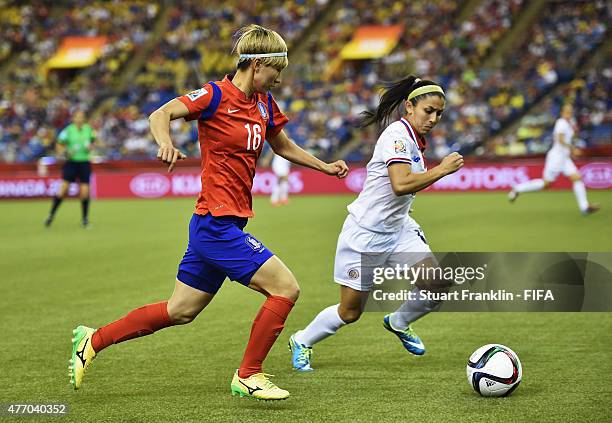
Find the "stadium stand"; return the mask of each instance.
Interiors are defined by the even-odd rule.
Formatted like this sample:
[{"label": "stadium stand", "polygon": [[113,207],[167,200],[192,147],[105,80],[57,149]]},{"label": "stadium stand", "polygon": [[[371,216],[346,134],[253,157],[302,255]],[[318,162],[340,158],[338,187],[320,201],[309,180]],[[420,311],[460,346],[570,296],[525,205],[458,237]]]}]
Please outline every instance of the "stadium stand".
[{"label": "stadium stand", "polygon": [[[14,29],[27,39],[27,47],[16,51],[15,63],[7,72],[0,116],[0,153],[4,161],[27,162],[47,153],[58,131],[68,123],[71,108],[77,107],[89,111],[106,95],[114,77],[137,48],[149,36],[150,24],[158,12],[158,5],[144,0],[112,1],[94,1],[74,0],[56,4],[48,9],[52,2],[35,2],[27,6],[21,6],[18,13],[24,17],[24,25],[18,25]],[[62,39],[68,36],[105,36],[109,40],[96,63],[81,72],[67,70],[51,71],[47,66],[48,60],[57,49]],[[40,22],[29,16],[41,17]]]},{"label": "stadium stand", "polygon": [[[395,79],[412,72],[441,82],[447,91],[448,105],[445,117],[432,136],[429,156],[437,159],[452,150],[479,155],[539,152],[545,148],[553,119],[562,100],[571,96],[577,107],[584,138],[589,143],[610,142],[610,68],[577,70],[604,43],[611,11],[605,1],[548,1],[537,15],[527,37],[516,37],[514,26],[523,16],[529,2],[523,0],[462,2],[441,0],[405,2],[389,0],[317,0],[252,2],[247,4],[234,0],[204,8],[195,0],[157,4],[138,0],[108,2],[75,0],[59,3],[40,0],[24,5],[16,1],[4,1],[1,13],[0,74],[4,86],[0,106],[0,162],[27,162],[50,153],[57,132],[66,124],[75,106],[92,112],[110,95],[113,105],[93,115],[91,121],[99,133],[98,153],[103,160],[154,158],[156,150],[148,131],[147,114],[170,99],[231,71],[236,59],[230,56],[232,32],[251,21],[275,28],[285,36],[292,52],[299,46],[300,54],[290,55],[290,66],[283,76],[283,84],[275,96],[291,119],[286,129],[294,140],[325,159],[339,156],[354,161],[366,160],[376,138],[376,128],[355,129],[361,111],[376,106],[378,81]],[[339,61],[338,54],[360,25],[404,25],[398,44],[389,55],[379,60]],[[45,65],[66,35],[108,36],[111,40],[96,63],[82,70],[49,71]],[[137,51],[148,40],[156,40],[143,65],[122,93],[112,92],[111,87]],[[194,125],[175,123],[171,131],[177,144],[192,157],[198,156]],[[502,40],[512,46],[497,64],[488,60]],[[163,33],[153,33],[153,20],[169,7]],[[514,135],[504,137],[503,130],[520,117],[523,123]],[[477,5],[466,17],[461,14],[467,2]],[[314,33],[312,29],[330,13],[328,23]],[[539,107],[525,114],[536,103]]]},{"label": "stadium stand", "polygon": [[[539,153],[548,149],[552,142],[552,128],[563,104],[568,102],[573,104],[579,129],[579,137],[584,145],[602,145],[611,143],[612,123],[612,116],[610,104],[610,94],[612,87],[612,67],[608,66],[600,70],[592,68],[585,73],[564,84],[559,91],[548,97],[535,108],[521,118],[520,124],[514,133],[509,135],[505,144],[512,145],[517,143],[525,145],[514,150],[526,153]],[[497,155],[511,154],[503,150],[497,151]]]}]

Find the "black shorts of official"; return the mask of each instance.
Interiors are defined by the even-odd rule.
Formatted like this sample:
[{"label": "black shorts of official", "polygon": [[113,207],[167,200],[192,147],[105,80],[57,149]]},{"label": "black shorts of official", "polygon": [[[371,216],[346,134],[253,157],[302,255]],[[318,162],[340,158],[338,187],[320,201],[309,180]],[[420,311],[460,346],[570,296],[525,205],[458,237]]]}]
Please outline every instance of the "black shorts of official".
[{"label": "black shorts of official", "polygon": [[91,165],[89,162],[85,162],[67,161],[63,167],[63,180],[70,182],[76,182],[77,178],[80,183],[90,184],[91,169]]}]

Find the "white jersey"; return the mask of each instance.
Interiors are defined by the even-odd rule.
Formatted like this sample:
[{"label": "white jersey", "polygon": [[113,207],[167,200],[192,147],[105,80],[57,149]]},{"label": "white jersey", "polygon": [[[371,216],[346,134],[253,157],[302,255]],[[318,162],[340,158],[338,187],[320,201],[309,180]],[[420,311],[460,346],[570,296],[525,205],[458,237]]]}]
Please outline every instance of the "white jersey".
[{"label": "white jersey", "polygon": [[[564,118],[559,118],[555,124],[553,132],[553,145],[549,152],[550,154],[560,158],[570,157],[571,150],[570,146],[575,133],[573,123]],[[561,134],[563,137],[563,141],[570,145],[563,145],[559,140]]]},{"label": "white jersey", "polygon": [[383,131],[377,141],[372,158],[367,165],[367,176],[363,189],[356,200],[351,203],[347,208],[356,223],[363,228],[376,232],[395,232],[401,229],[407,219],[412,221],[408,214],[416,194],[396,196],[392,189],[391,183],[388,172],[388,166],[395,162],[410,163],[412,173],[422,173],[427,170],[422,153],[419,147],[416,134],[408,122],[404,118],[392,123]]},{"label": "white jersey", "polygon": [[275,174],[280,177],[289,175],[291,163],[286,159],[278,155],[274,155],[272,162],[272,169]]}]

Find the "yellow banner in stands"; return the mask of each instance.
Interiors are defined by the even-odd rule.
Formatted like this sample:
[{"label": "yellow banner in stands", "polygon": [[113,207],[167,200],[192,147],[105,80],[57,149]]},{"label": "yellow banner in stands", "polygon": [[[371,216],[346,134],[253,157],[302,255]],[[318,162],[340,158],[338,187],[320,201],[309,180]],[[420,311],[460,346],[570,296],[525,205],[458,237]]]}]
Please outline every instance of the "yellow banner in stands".
[{"label": "yellow banner in stands", "polygon": [[341,49],[340,56],[343,59],[375,59],[383,57],[389,54],[397,44],[403,31],[402,25],[395,25],[391,26],[362,26],[357,29],[353,36],[352,40]]},{"label": "yellow banner in stands", "polygon": [[65,37],[57,51],[46,63],[46,68],[73,68],[86,67],[95,63],[102,53],[102,50],[107,41],[106,37]]}]

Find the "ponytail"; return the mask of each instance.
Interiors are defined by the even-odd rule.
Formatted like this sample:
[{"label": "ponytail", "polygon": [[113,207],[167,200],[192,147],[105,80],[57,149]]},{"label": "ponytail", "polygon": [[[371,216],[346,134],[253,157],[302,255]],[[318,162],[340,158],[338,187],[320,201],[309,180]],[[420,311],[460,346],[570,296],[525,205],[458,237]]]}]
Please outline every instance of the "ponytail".
[{"label": "ponytail", "polygon": [[[366,127],[376,122],[380,126],[387,126],[393,114],[401,104],[405,102],[409,95],[415,90],[421,87],[431,85],[440,86],[436,83],[428,80],[422,80],[413,75],[409,75],[408,77],[394,82],[382,82],[384,92],[380,99],[380,104],[374,112],[370,111],[361,112],[362,118],[359,127]],[[437,92],[430,92],[410,98],[410,102],[415,105],[423,98],[432,95],[436,95],[445,98],[443,93]]]}]

